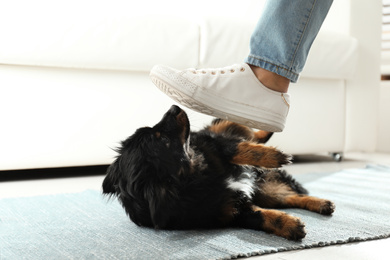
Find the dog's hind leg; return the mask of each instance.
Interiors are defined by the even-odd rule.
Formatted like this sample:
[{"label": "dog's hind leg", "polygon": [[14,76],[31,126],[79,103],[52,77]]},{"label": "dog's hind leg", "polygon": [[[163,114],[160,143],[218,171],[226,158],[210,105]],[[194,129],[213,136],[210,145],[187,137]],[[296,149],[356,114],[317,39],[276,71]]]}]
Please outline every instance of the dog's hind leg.
[{"label": "dog's hind leg", "polygon": [[237,218],[237,225],[244,228],[259,230],[263,231],[283,237],[290,240],[300,240],[305,237],[306,233],[304,228],[305,226],[303,222],[297,217],[292,216],[285,213],[281,211],[270,209],[264,209],[254,205],[252,205],[248,211],[242,212]]},{"label": "dog's hind leg", "polygon": [[284,171],[278,170],[280,171],[271,171],[266,174],[263,180],[258,182],[259,190],[254,197],[254,203],[262,207],[279,208],[300,208],[319,213],[325,215],[329,215],[333,213],[335,208],[334,204],[331,201],[306,195],[307,191],[288,174]]},{"label": "dog's hind leg", "polygon": [[[318,213],[324,215],[330,215],[334,212],[335,206],[332,202],[328,200],[302,194],[297,194],[293,192],[286,192],[283,184],[280,184],[271,188],[266,187],[273,184],[268,184],[264,185],[265,189],[262,189],[260,193],[256,195],[255,201],[256,205],[273,208],[299,208],[307,210]],[[268,188],[274,190],[273,192],[269,192]]]},{"label": "dog's hind leg", "polygon": [[319,214],[326,215],[331,215],[334,211],[335,210],[335,206],[332,202],[328,200],[315,197],[306,195],[296,194],[297,195],[292,195],[284,197],[283,206],[285,207],[296,208],[300,208],[319,213]]},{"label": "dog's hind leg", "polygon": [[236,152],[231,161],[232,163],[240,165],[250,165],[259,167],[272,168],[277,168],[282,166],[282,165],[290,163],[291,157],[290,155],[285,154],[277,149],[272,147],[268,147],[261,144],[257,144],[252,142],[242,142],[237,145]]}]

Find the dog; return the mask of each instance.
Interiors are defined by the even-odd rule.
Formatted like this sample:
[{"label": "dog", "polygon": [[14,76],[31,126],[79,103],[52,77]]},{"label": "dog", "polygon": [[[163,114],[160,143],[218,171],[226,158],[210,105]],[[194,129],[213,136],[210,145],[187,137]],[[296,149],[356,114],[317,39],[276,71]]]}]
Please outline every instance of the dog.
[{"label": "dog", "polygon": [[139,226],[173,230],[234,227],[264,231],[291,240],[300,240],[306,236],[304,223],[298,218],[274,208],[300,208],[326,215],[331,215],[336,207],[331,201],[309,196],[306,189],[284,170],[278,169],[283,165],[290,163],[291,156],[265,144],[273,134],[265,131],[254,131],[248,127],[222,119],[216,119],[208,126],[197,132],[190,132],[190,123],[185,111],[174,104],[155,126],[139,128],[134,134],[122,142],[118,151],[119,155],[109,167],[102,185],[104,195],[117,197],[130,219]]}]

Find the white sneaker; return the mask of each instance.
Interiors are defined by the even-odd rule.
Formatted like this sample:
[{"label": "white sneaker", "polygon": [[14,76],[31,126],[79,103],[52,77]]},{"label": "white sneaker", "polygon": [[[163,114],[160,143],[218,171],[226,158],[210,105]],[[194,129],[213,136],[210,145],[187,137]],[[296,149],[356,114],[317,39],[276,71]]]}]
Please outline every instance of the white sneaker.
[{"label": "white sneaker", "polygon": [[217,69],[189,69],[181,71],[166,66],[158,65],[154,66],[150,74],[151,79],[157,87],[170,97],[179,103],[189,108],[202,113],[225,119],[251,127],[271,132],[281,132],[284,128],[286,119],[289,109],[289,95],[271,90],[264,86],[257,78],[252,71],[248,64],[245,63]]}]

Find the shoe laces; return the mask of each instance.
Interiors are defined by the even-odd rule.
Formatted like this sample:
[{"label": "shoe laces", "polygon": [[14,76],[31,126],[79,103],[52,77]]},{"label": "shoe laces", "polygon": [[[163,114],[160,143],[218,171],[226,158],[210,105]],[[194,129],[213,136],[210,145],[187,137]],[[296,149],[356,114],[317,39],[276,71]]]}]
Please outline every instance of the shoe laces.
[{"label": "shoe laces", "polygon": [[245,68],[241,66],[237,67],[238,66],[228,66],[230,67],[226,67],[215,69],[188,69],[194,74],[208,74],[214,75],[230,73],[234,73],[238,71],[240,72],[244,72],[245,70]]}]

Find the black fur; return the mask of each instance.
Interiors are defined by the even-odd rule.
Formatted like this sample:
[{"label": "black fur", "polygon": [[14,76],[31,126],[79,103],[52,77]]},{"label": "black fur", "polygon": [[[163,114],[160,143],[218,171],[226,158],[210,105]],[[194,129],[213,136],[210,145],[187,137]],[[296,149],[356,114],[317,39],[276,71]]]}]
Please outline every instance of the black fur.
[{"label": "black fur", "polygon": [[[159,123],[152,127],[142,127],[122,143],[118,157],[107,170],[107,175],[103,183],[103,194],[117,196],[132,221],[138,225],[162,229],[178,229],[211,228],[233,226],[258,229],[283,236],[289,239],[301,239],[304,235],[303,224],[299,221],[291,227],[283,227],[284,223],[293,217],[283,214],[273,221],[274,225],[269,228],[267,211],[255,209],[254,205],[259,206],[286,207],[285,200],[287,196],[299,194],[306,197],[307,191],[285,171],[240,164],[238,155],[246,156],[239,146],[243,141],[256,144],[262,152],[250,151],[252,158],[263,160],[267,164],[280,166],[289,161],[289,156],[273,148],[263,146],[257,143],[269,139],[272,133],[261,133],[263,138],[256,138],[255,132],[244,126],[219,119],[213,121],[211,125],[198,132],[190,132],[190,126],[186,113],[177,106],[172,106]],[[327,209],[329,214],[334,211],[332,203]],[[272,194],[284,192],[284,195]]]}]

